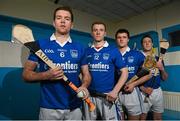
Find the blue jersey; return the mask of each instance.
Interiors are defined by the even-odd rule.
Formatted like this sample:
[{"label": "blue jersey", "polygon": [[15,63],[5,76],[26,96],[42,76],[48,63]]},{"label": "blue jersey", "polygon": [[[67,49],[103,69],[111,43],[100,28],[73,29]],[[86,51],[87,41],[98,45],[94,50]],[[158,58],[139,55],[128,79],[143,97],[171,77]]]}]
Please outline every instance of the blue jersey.
[{"label": "blue jersey", "polygon": [[[144,83],[144,87],[150,87],[154,89],[156,89],[160,87],[161,80],[161,76],[159,71],[159,69],[157,74],[158,75],[154,76],[155,72],[155,69],[153,69],[152,72],[152,78]],[[156,55],[156,60],[158,60],[158,58]]]},{"label": "blue jersey", "polygon": [[126,65],[128,68],[128,73],[129,73],[127,81],[129,81],[135,74],[136,76],[136,74],[138,70],[143,64],[145,58],[143,54],[140,52],[136,50],[132,50],[129,48],[127,48],[127,51],[123,54],[123,58],[125,61]]},{"label": "blue jersey", "polygon": [[[68,78],[71,81],[78,87],[82,84],[81,83],[79,79],[80,70],[81,66],[87,64],[87,62],[84,57],[85,52],[83,47],[80,44],[72,42],[67,42],[64,46],[60,46],[55,40],[46,39],[48,40],[39,40],[38,43],[40,47],[47,56],[52,60],[54,64],[61,67]],[[42,81],[41,84],[41,88],[40,93],[41,91],[40,106],[42,107],[52,109],[74,109],[81,106],[82,101],[76,97],[76,93],[67,85],[63,82],[63,80],[52,81],[46,80],[48,81]],[[49,68],[46,64],[39,59],[34,53],[29,56],[29,60],[34,61],[39,63],[39,71],[42,72],[47,71]]]},{"label": "blue jersey", "polygon": [[120,69],[125,67],[125,64],[120,53],[118,49],[114,47],[110,47],[108,44],[107,46],[102,48],[100,51],[96,51],[96,49],[92,47],[87,48],[86,54],[88,62],[89,68],[89,70],[91,74],[92,78],[91,83],[89,87],[89,91],[96,91],[102,93],[107,93],[113,90],[114,87],[117,82],[115,79],[114,74],[115,68]]}]

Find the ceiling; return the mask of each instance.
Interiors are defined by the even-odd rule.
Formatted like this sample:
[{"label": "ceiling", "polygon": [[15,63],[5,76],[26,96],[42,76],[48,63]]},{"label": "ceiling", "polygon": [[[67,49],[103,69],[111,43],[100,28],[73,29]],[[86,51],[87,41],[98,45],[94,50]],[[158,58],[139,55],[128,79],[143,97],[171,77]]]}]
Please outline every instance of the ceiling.
[{"label": "ceiling", "polygon": [[63,5],[65,6],[69,6],[72,8],[88,13],[105,19],[113,22],[117,22],[131,17],[136,15],[141,14],[146,11],[154,8],[162,6],[169,3],[173,1],[174,0],[49,0],[57,4]]}]

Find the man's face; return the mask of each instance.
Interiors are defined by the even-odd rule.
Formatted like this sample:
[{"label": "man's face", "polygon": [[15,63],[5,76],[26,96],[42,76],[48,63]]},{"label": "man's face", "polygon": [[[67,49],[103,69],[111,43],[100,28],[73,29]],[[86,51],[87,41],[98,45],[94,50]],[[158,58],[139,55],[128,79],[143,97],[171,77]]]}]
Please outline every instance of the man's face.
[{"label": "man's face", "polygon": [[127,33],[118,33],[117,36],[116,41],[117,45],[121,48],[129,46],[128,45],[128,43],[129,39]]},{"label": "man's face", "polygon": [[103,41],[106,34],[105,26],[102,24],[94,24],[92,30],[92,35],[95,41],[98,42]]},{"label": "man's face", "polygon": [[62,10],[58,10],[56,13],[55,19],[53,23],[54,26],[56,30],[57,33],[58,31],[58,33],[63,35],[68,34],[73,25],[71,19],[71,15],[68,11]]},{"label": "man's face", "polygon": [[145,51],[151,51],[151,48],[152,50],[153,44],[151,38],[147,37],[146,36],[143,40],[142,44],[144,52]]}]

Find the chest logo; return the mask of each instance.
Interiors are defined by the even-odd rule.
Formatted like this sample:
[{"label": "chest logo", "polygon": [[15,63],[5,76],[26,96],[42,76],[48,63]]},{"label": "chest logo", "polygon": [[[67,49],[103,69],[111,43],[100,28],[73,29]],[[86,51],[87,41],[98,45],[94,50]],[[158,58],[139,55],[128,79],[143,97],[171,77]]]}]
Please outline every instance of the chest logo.
[{"label": "chest logo", "polygon": [[45,49],[44,52],[47,53],[53,53],[55,52],[51,49]]},{"label": "chest logo", "polygon": [[71,57],[73,58],[77,58],[78,56],[78,51],[76,50],[70,50]]},{"label": "chest logo", "polygon": [[108,53],[104,53],[103,55],[103,59],[106,60],[110,59],[109,58],[109,54]]},{"label": "chest logo", "polygon": [[133,56],[129,56],[128,58],[128,62],[131,63],[135,62],[134,61],[134,57]]}]

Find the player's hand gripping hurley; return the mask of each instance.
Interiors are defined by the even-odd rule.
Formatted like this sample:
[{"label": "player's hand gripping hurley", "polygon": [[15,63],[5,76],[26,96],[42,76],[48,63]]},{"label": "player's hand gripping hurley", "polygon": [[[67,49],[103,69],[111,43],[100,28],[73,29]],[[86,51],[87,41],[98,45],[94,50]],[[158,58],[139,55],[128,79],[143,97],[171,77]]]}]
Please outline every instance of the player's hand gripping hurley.
[{"label": "player's hand gripping hurley", "polygon": [[[159,60],[157,60],[162,62],[165,55],[166,51],[169,47],[169,42],[167,40],[163,39],[160,41],[160,49]],[[155,82],[155,78],[157,75],[159,70],[157,70],[159,69],[155,67],[155,71],[152,81],[154,82],[150,85],[153,86]],[[149,100],[147,100],[149,96],[147,93],[146,96],[144,100],[145,103],[149,102],[147,101]],[[156,62],[155,60],[155,64],[156,66]]]},{"label": "player's hand gripping hurley", "polygon": [[[53,63],[44,53],[40,48],[38,44],[35,42],[32,32],[32,30],[26,26],[22,25],[16,25],[13,27],[12,34],[13,38],[16,39],[16,40],[24,45],[32,51],[41,59],[50,67],[54,69],[55,68],[57,67],[53,64]],[[68,79],[64,74],[63,79],[76,93],[78,89],[71,81],[68,80]],[[95,105],[91,102],[89,98],[86,98],[85,101],[88,105],[91,112],[92,111],[95,109]]]}]

